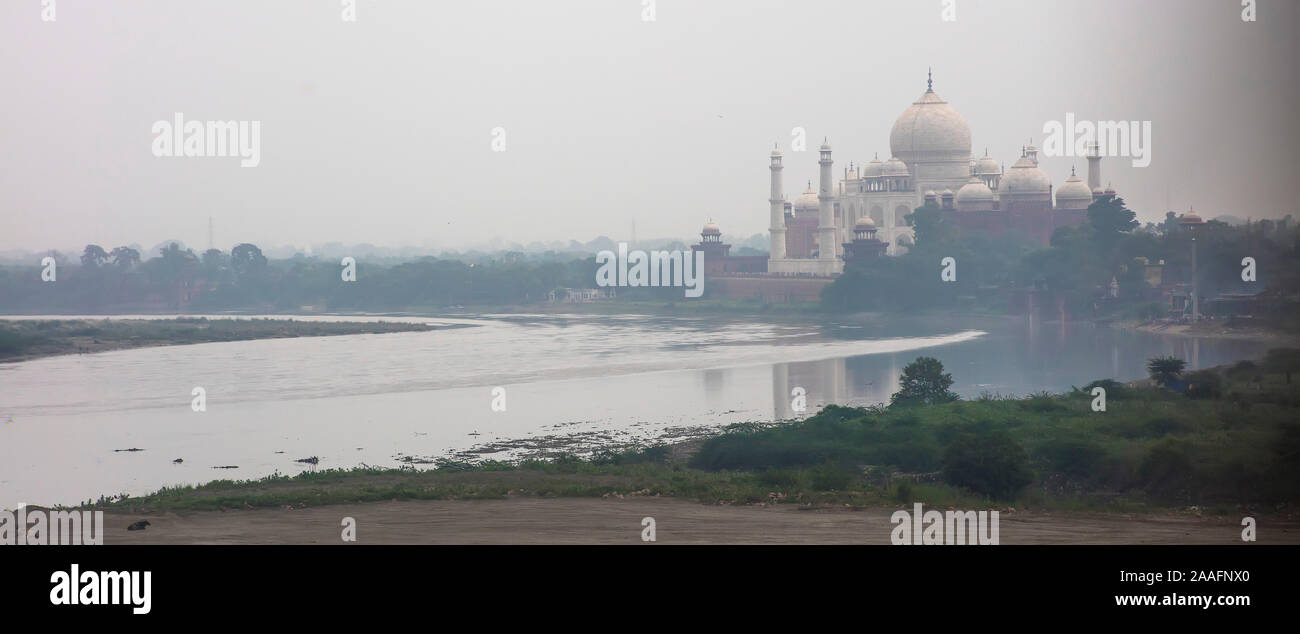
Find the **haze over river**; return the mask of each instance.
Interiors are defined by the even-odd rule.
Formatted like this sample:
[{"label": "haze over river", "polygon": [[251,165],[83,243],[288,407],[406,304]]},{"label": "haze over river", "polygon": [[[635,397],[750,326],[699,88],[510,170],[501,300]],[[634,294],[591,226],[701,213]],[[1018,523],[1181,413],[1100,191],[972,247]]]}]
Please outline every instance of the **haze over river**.
[{"label": "haze over river", "polygon": [[[1021,395],[1042,390],[1061,391],[1104,377],[1128,380],[1145,377],[1145,360],[1158,355],[1180,356],[1194,369],[1261,356],[1268,346],[1255,342],[1185,338],[1071,324],[1032,325],[1017,319],[981,320],[886,318],[846,324],[816,316],[765,320],[704,317],[550,315],[486,315],[471,318],[385,317],[381,319],[466,325],[427,332],[263,340],[147,348],[0,364],[0,506],[68,504],[123,492],[138,496],[165,486],[297,472],[311,467],[294,460],[318,456],[320,468],[401,465],[404,457],[425,461],[497,442],[565,436],[580,448],[667,437],[738,422],[796,418],[814,413],[825,404],[868,405],[888,401],[904,365],[922,354],[939,358],[956,381],[953,389],[967,399],[985,392]],[[807,412],[791,411],[791,392],[798,386],[807,391]],[[207,411],[191,411],[193,388],[206,389]],[[492,411],[494,386],[505,387],[506,411]],[[529,450],[516,444],[483,457],[510,458]],[[381,317],[309,316],[295,319],[373,320]]]}]

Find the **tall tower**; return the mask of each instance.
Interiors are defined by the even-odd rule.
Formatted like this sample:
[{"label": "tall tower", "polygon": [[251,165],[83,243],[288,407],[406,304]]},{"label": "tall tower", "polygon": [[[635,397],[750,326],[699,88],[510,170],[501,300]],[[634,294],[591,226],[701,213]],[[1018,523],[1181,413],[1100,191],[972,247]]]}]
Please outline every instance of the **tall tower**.
[{"label": "tall tower", "polygon": [[818,199],[819,207],[819,223],[818,230],[819,252],[819,260],[835,260],[837,249],[833,214],[832,149],[825,138],[824,142],[820,149],[820,182]]},{"label": "tall tower", "polygon": [[770,208],[770,239],[769,260],[786,258],[786,234],[784,214],[785,202],[782,173],[783,167],[782,160],[783,156],[777,145],[771,153],[771,163],[769,168],[771,173]]},{"label": "tall tower", "polygon": [[1101,173],[1100,163],[1101,159],[1099,144],[1095,140],[1091,147],[1091,151],[1087,157],[1088,163],[1088,186],[1091,191],[1100,187]]}]

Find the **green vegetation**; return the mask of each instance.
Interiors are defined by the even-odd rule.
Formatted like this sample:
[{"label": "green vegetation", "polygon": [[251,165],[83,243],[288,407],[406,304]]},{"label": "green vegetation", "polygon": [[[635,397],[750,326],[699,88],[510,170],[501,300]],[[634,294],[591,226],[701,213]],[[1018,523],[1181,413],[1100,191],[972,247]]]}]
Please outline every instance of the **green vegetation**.
[{"label": "green vegetation", "polygon": [[[1169,299],[1147,281],[1148,265],[1157,265],[1162,284],[1192,282],[1191,231],[1181,227],[1171,211],[1165,223],[1140,225],[1121,197],[1102,196],[1088,208],[1086,219],[1080,226],[1056,229],[1047,248],[1023,233],[1012,231],[1000,236],[964,231],[937,204],[927,203],[906,217],[917,239],[903,256],[858,260],[822,292],[821,305],[828,311],[885,311],[912,312],[929,308],[999,313],[1024,311],[1032,290],[1036,309],[1053,316],[1063,309],[1071,319],[1101,318],[1144,321],[1169,314]],[[1289,216],[1278,221],[1266,220],[1235,226],[1212,220],[1196,229],[1197,257],[1196,277],[1202,299],[1230,292],[1258,293],[1263,290],[1271,298],[1252,319],[1292,332],[1300,331],[1300,320],[1296,320],[1296,290],[1300,288],[1300,228]],[[1245,283],[1241,278],[1243,256],[1253,257],[1257,264],[1257,281]],[[941,261],[947,256],[956,259],[956,281],[946,282],[940,280]],[[1112,279],[1118,284],[1117,297],[1110,296]],[[1204,312],[1213,307],[1203,302]]]},{"label": "green vegetation", "polygon": [[905,367],[900,378],[900,390],[891,396],[891,406],[900,406],[943,403],[958,400],[958,396],[949,389],[954,382],[951,374],[943,372],[943,366],[937,359],[930,357],[920,357]]},{"label": "green vegetation", "polygon": [[[119,497],[88,505],[132,512],[154,512],[248,507],[317,505],[397,499],[476,499],[526,495],[547,497],[674,496],[706,503],[876,506],[918,501],[938,507],[1013,504],[1019,508],[1131,511],[1198,505],[1212,511],[1293,503],[1300,499],[1300,395],[1288,386],[1286,375],[1300,358],[1296,350],[1276,350],[1260,364],[1246,362],[1187,375],[1215,376],[1216,390],[1180,393],[1146,381],[1122,386],[1107,378],[1065,394],[1038,394],[1020,400],[986,395],[977,400],[869,408],[829,407],[801,422],[734,425],[697,446],[654,446],[605,451],[585,459],[566,454],[517,462],[439,462],[433,470],[367,468],[317,471],[239,482],[219,481],[196,487],[168,488],[142,498]],[[1093,412],[1091,387],[1107,388],[1107,410]]]},{"label": "green vegetation", "polygon": [[0,320],[0,362],[63,354],[97,352],[117,349],[259,339],[425,331],[437,328],[428,324],[389,322],[337,322],[266,319],[233,319],[178,318],[167,320],[76,319],[66,320]]}]

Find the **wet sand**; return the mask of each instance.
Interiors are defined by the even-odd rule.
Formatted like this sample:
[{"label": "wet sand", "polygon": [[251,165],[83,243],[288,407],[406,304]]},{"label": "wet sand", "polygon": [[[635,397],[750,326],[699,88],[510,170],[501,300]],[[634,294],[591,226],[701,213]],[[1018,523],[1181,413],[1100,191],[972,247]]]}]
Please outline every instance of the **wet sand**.
[{"label": "wet sand", "polygon": [[[890,544],[892,508],[863,510],[835,509],[801,510],[793,506],[712,506],[668,498],[593,499],[589,498],[518,498],[480,501],[414,500],[328,506],[300,509],[252,509],[153,515],[105,514],[105,544],[344,544],[341,538],[343,517],[355,518],[358,544],[641,544],[643,517],[654,517],[657,544]],[[1240,518],[1191,516],[1029,512],[1000,513],[1000,542],[1004,545],[1029,544],[1242,544]],[[1256,516],[1258,544],[1300,544],[1300,521],[1282,516]],[[126,527],[139,519],[151,522],[145,531],[126,531]]]}]

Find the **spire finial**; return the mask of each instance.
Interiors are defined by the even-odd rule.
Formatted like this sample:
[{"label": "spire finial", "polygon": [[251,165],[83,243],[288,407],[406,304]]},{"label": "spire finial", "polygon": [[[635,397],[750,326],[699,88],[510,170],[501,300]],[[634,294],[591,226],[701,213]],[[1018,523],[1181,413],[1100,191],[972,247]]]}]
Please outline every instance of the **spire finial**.
[{"label": "spire finial", "polygon": [[932,93],[932,67],[928,67],[927,72],[927,91]]},{"label": "spire finial", "polygon": [[1071,175],[1074,176],[1076,175],[1075,167],[1072,163]]}]

